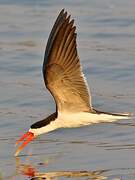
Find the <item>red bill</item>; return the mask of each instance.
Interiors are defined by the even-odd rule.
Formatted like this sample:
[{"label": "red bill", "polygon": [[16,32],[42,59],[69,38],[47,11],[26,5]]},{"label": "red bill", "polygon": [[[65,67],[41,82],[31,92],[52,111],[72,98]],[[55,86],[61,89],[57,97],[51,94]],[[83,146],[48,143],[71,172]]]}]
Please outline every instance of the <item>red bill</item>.
[{"label": "red bill", "polygon": [[34,133],[30,132],[26,132],[20,139],[16,141],[16,145],[17,145],[21,142],[23,141],[23,143],[18,147],[16,151],[15,156],[19,156],[18,155],[24,148],[27,144],[35,138]]}]

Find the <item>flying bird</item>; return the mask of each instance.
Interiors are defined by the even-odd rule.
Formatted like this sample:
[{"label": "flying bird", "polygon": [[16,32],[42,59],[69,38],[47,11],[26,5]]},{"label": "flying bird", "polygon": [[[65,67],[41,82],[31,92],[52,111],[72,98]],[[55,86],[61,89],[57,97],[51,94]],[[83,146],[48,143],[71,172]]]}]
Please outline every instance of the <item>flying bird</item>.
[{"label": "flying bird", "polygon": [[82,69],[77,51],[76,38],[77,34],[76,33],[76,28],[74,24],[74,20],[69,17],[63,8],[59,14],[56,20],[49,36],[45,52],[44,60],[43,65],[43,75],[46,88],[49,90],[55,101],[56,107],[56,111],[48,117],[31,125],[29,131],[24,134],[16,143],[17,146],[21,141],[24,141],[18,148],[15,154],[16,157],[28,143],[36,137],[41,134],[49,132],[59,128],[78,127],[94,123],[107,122],[111,122],[115,121],[119,119],[128,118],[130,115],[130,113],[117,113],[103,112],[95,109],[92,105],[91,100],[91,96],[86,80],[82,71]]}]

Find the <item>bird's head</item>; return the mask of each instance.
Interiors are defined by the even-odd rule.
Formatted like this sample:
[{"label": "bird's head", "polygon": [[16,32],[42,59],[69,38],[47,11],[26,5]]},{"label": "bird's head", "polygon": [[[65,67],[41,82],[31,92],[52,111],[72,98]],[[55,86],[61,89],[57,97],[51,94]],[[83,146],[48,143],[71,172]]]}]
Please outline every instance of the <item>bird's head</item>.
[{"label": "bird's head", "polygon": [[55,121],[53,121],[57,118],[57,114],[56,112],[52,114],[48,117],[42,120],[37,122],[32,125],[31,126],[28,132],[25,133],[20,139],[16,141],[16,145],[17,145],[21,142],[23,141],[23,143],[18,147],[16,151],[15,156],[19,156],[17,155],[23,150],[26,145],[38,136],[45,133],[49,132],[57,128],[56,124],[55,126]]}]

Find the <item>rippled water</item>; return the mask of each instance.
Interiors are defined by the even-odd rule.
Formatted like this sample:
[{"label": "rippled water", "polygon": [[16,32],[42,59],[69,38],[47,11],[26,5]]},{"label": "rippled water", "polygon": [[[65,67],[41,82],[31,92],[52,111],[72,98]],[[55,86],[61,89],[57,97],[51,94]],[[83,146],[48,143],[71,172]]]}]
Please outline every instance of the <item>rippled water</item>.
[{"label": "rippled water", "polygon": [[45,46],[49,33],[59,11],[64,8],[71,13],[77,27],[78,37],[78,49],[83,68],[92,92],[93,102],[94,106],[101,110],[122,112],[127,111],[135,113],[135,9],[135,1],[131,0],[86,0],[82,1],[60,0],[45,1],[41,0],[36,1],[26,0],[21,1],[13,0],[0,0],[0,179],[27,179],[33,175],[50,179],[83,179],[100,180],[104,179],[111,180],[135,180],[135,127],[134,116],[129,120],[124,120],[114,123],[105,123],[74,129],[61,129],[42,136],[33,141],[22,153],[20,157],[16,158],[14,156],[15,149],[14,145],[19,136],[23,134],[28,129],[31,124],[45,117],[54,111],[54,103],[51,96],[44,87],[41,69],[43,60]]}]

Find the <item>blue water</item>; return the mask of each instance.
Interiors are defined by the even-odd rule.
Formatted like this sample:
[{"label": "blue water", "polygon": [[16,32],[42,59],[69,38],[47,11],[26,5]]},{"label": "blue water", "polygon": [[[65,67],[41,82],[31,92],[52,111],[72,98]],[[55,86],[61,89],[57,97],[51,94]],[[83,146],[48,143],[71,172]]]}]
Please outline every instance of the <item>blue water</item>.
[{"label": "blue water", "polygon": [[[28,145],[17,159],[13,156],[16,149],[14,145],[16,141],[24,132],[28,130],[31,124],[46,117],[55,110],[53,99],[47,90],[45,89],[42,74],[42,66],[45,47],[48,36],[56,17],[61,9],[65,8],[72,16],[75,20],[78,35],[77,37],[78,51],[85,75],[91,90],[93,106],[99,109],[107,111],[125,112],[131,112],[135,113],[135,18],[135,1],[129,0],[83,0],[77,0],[73,1],[69,0],[56,0],[48,1],[38,0],[33,1],[29,0],[18,1],[0,0],[0,179],[13,179],[18,180],[25,179],[29,179],[30,172],[43,173],[46,178],[59,179],[67,179],[70,175],[70,179],[97,179],[101,180],[106,178],[108,180],[135,180],[135,120],[134,116],[129,120],[124,120],[114,123],[105,123],[74,129],[62,129],[43,135]],[[84,175],[82,171],[88,172]]]}]

